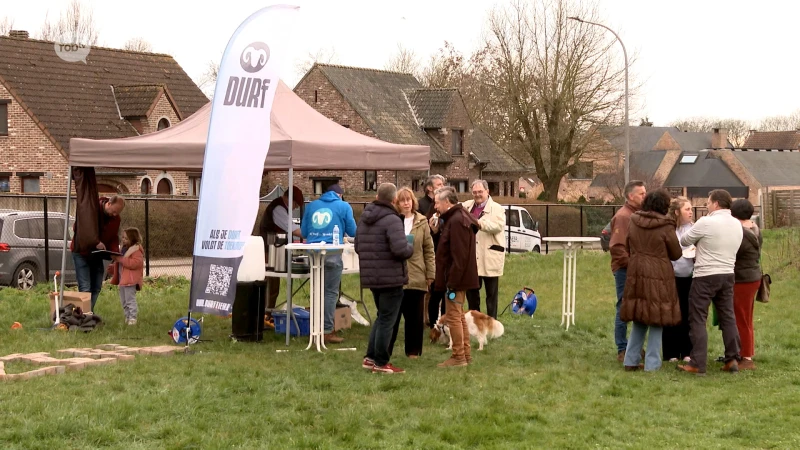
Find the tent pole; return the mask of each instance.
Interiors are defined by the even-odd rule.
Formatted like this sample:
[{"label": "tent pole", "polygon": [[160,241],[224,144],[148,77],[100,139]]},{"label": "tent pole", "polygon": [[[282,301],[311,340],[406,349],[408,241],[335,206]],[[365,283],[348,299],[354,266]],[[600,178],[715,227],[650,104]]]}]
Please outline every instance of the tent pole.
[{"label": "tent pole", "polygon": [[[287,299],[286,303],[287,307],[286,316],[286,328],[285,345],[288,346],[290,342],[290,332],[292,321],[294,317],[292,303],[292,281],[291,277],[292,273],[292,251],[285,248],[286,253],[286,270],[286,293]],[[293,169],[290,165],[288,175],[288,203],[287,207],[288,213],[287,236],[287,243],[293,243],[292,227],[293,223],[293,207],[294,203],[293,194]],[[298,330],[299,332],[299,323]]]},{"label": "tent pole", "polygon": [[55,325],[60,324],[60,306],[62,303],[64,288],[67,244],[69,235],[69,223],[70,201],[72,185],[72,168],[71,164],[68,168],[68,175],[66,195],[65,208],[64,239],[63,242],[62,251],[61,272],[60,270],[61,277],[58,296],[55,302]]}]

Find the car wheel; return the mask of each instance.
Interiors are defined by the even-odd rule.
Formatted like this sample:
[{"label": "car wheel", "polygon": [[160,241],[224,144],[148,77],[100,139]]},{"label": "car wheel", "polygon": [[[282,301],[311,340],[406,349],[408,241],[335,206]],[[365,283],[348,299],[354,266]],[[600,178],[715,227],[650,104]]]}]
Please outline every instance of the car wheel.
[{"label": "car wheel", "polygon": [[532,251],[536,253],[541,253],[541,250],[539,245],[538,245],[534,246],[534,247]]},{"label": "car wheel", "polygon": [[36,267],[30,263],[23,263],[15,270],[12,280],[14,288],[15,287],[22,290],[29,290],[37,283],[38,271]]}]

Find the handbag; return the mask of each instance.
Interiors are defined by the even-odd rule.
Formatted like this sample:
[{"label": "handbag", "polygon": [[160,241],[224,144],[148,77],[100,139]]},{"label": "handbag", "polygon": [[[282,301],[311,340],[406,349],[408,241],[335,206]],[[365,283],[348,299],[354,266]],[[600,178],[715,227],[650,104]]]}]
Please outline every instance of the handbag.
[{"label": "handbag", "polygon": [[756,300],[763,303],[768,303],[769,301],[770,292],[771,278],[769,274],[762,274],[761,284],[760,285],[756,295]]}]

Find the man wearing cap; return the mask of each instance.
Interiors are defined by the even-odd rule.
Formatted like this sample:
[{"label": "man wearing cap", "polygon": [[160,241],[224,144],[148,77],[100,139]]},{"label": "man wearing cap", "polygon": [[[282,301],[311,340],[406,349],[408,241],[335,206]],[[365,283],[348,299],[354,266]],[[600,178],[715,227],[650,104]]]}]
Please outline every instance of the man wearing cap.
[{"label": "man wearing cap", "polygon": [[[289,191],[287,190],[282,197],[276,199],[271,202],[266,209],[261,219],[259,235],[263,238],[265,249],[265,255],[268,255],[268,247],[274,243],[277,234],[287,234],[288,224],[289,218],[287,206],[289,201]],[[267,277],[268,288],[267,291],[267,309],[271,310],[275,308],[280,286],[280,278],[276,277]],[[294,209],[301,208],[304,202],[303,192],[295,185],[292,191]],[[300,226],[292,223],[292,235],[302,239]]]},{"label": "man wearing cap", "polygon": [[[330,186],[327,191],[319,199],[312,202],[306,207],[301,226],[301,231],[307,243],[325,243],[332,244],[334,227],[338,225],[339,235],[339,244],[343,243],[345,235],[354,237],[356,232],[356,224],[351,206],[342,200],[343,190],[338,183]],[[339,298],[341,277],[343,268],[343,264],[341,252],[334,252],[326,254],[324,270],[324,343],[341,343],[344,339],[334,334],[334,317],[336,305]]]}]

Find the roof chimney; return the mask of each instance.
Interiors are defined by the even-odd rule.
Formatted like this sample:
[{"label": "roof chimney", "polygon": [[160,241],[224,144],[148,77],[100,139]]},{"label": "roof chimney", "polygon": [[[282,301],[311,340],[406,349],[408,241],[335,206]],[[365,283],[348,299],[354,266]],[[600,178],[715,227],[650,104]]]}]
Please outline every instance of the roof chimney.
[{"label": "roof chimney", "polygon": [[10,30],[8,36],[13,38],[28,39],[29,37],[29,33],[28,31],[20,30]]},{"label": "roof chimney", "polygon": [[728,130],[724,128],[713,128],[712,141],[711,143],[712,149],[717,149],[728,148]]}]

